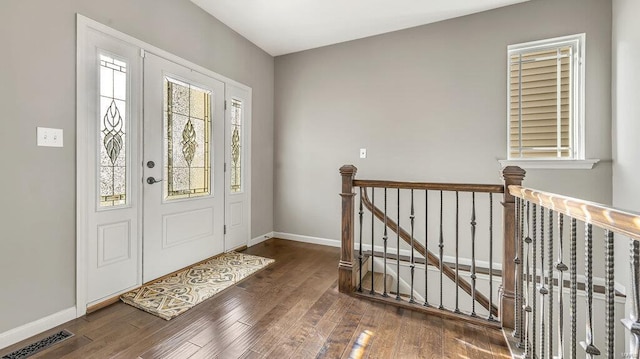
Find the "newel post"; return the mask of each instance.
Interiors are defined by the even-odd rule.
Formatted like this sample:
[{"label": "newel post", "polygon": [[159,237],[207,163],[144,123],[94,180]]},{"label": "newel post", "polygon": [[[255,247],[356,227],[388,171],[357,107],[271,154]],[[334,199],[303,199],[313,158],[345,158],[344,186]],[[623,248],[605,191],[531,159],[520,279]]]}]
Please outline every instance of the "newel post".
[{"label": "newel post", "polygon": [[516,298],[515,294],[516,270],[515,258],[517,257],[516,232],[516,214],[515,197],[510,194],[508,187],[511,185],[521,186],[526,172],[518,166],[506,166],[502,172],[502,177],[504,181],[503,223],[503,236],[504,234],[503,247],[502,276],[502,284],[500,288],[500,315],[502,327],[515,328],[515,310]]},{"label": "newel post", "polygon": [[342,179],[342,191],[340,195],[342,198],[342,218],[341,241],[341,256],[339,264],[339,291],[343,293],[352,293],[355,287],[354,276],[353,277],[354,265],[353,251],[354,245],[354,206],[355,194],[353,191],[353,181],[358,168],[352,165],[345,165],[340,168],[340,172]]}]

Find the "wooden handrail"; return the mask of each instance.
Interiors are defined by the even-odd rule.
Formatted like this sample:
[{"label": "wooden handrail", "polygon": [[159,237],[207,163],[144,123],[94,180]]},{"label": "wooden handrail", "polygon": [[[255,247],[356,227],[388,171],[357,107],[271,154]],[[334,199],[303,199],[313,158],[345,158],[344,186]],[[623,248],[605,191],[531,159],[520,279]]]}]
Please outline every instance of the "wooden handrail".
[{"label": "wooden handrail", "polygon": [[[415,250],[427,259],[430,264],[435,266],[440,267],[440,259],[434,254],[429,251],[420,243],[414,240],[413,243]],[[407,244],[411,244],[411,235],[401,227],[398,226],[396,222],[389,218],[386,219],[388,228],[399,235]],[[361,193],[363,193],[362,198],[364,206],[380,220],[384,222],[384,212],[372,204],[369,198],[366,190]],[[498,310],[497,306],[491,304],[490,300],[485,296],[483,294],[475,291],[476,301],[486,309],[491,311],[493,315],[498,315]],[[462,278],[458,278],[458,284],[464,291],[470,295],[472,294],[472,285]],[[443,273],[452,280],[455,281],[456,275],[455,270],[448,266],[443,264]],[[354,187],[356,182],[360,181],[354,181]]]},{"label": "wooden handrail", "polygon": [[636,213],[622,210],[598,203],[586,201],[553,193],[546,192],[514,185],[510,185],[508,188],[510,194],[517,197],[564,214],[590,224],[627,236],[636,240],[640,240],[640,213]]},{"label": "wooden handrail", "polygon": [[428,190],[470,192],[495,193],[504,193],[504,186],[499,184],[469,184],[447,183],[406,182],[377,180],[353,180],[353,187],[386,188],[424,190]]}]

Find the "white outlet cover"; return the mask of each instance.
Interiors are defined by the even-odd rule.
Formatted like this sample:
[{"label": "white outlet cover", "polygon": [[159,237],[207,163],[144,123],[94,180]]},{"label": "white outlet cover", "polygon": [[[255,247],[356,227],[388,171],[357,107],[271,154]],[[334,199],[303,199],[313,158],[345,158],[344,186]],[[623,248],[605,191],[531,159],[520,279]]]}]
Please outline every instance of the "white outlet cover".
[{"label": "white outlet cover", "polygon": [[367,156],[367,149],[365,148],[361,148],[360,151],[360,158],[366,158]]}]

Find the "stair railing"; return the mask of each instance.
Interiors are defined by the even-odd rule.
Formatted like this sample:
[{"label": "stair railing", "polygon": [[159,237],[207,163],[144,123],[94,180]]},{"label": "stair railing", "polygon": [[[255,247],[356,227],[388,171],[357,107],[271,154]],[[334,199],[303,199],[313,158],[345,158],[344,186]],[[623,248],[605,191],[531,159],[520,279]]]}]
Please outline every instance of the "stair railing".
[{"label": "stair railing", "polygon": [[[504,190],[510,185],[521,185],[525,172],[517,167],[508,167],[503,172],[504,184],[469,184],[401,182],[354,179],[357,169],[351,165],[345,165],[340,170],[342,178],[342,248],[339,269],[339,287],[341,292],[354,294],[436,314],[442,316],[453,317],[494,326],[513,327],[516,321],[514,308],[519,297],[516,284],[516,268],[513,260],[516,249],[513,240],[515,233],[515,198]],[[375,283],[371,283],[368,293],[362,288],[363,264],[367,254],[380,257],[386,274],[388,261],[396,260],[394,269],[399,277],[401,259],[408,263],[410,269],[408,298],[401,297],[400,280],[396,280],[396,288],[387,288],[386,281],[380,293],[374,290]],[[510,261],[502,260],[502,282],[499,289],[500,311],[494,303],[493,274],[501,272],[494,267],[493,244],[493,232],[494,194],[503,194],[503,234],[511,240],[503,242],[503,257]],[[476,250],[477,245],[489,246],[488,268],[484,269],[488,277],[488,293],[481,293],[476,284],[478,272]],[[470,227],[470,240],[458,244],[460,231],[459,200],[461,193],[471,200]],[[444,192],[455,195],[455,229],[443,235],[443,220]],[[483,218],[484,229],[488,228],[488,238],[478,239],[475,234],[479,225],[476,213],[476,198],[481,195],[488,196],[488,218]],[[430,228],[428,212],[431,193],[432,201],[439,201],[440,208],[437,239],[428,239]],[[414,278],[416,274],[416,264],[424,264],[424,296],[420,302],[414,295]],[[415,236],[417,212],[414,203],[418,195],[424,208],[423,217],[423,239]],[[363,250],[363,228],[370,225],[363,223],[365,208],[371,213],[371,237],[365,245],[370,247],[370,252]],[[450,240],[445,241],[443,237],[455,237],[455,263],[446,263],[443,253],[445,244],[450,246]],[[459,246],[471,247],[470,265],[466,268],[459,263]],[[454,298],[443,298],[443,281],[445,277],[455,283]],[[464,313],[459,304],[461,295],[459,288],[471,297],[471,308]],[[403,217],[399,199],[404,196],[411,205]],[[409,256],[401,258],[401,241],[409,245]],[[476,311],[476,302],[486,309],[486,317],[481,317]],[[429,269],[438,269],[439,278],[432,278],[429,284]],[[382,233],[375,234],[374,216],[382,227]],[[387,202],[387,194],[393,192],[397,203]],[[388,253],[389,245],[395,238],[395,253]],[[430,295],[439,290],[436,300],[429,301]],[[392,217],[388,210],[391,205],[395,211]],[[376,191],[378,196],[380,209],[375,203]],[[359,230],[357,241],[354,237],[356,226]],[[357,198],[357,206],[358,226],[355,222]],[[436,253],[430,252],[429,247],[437,248]],[[382,253],[375,252],[378,247],[382,247]],[[469,279],[463,279],[463,270]],[[400,225],[401,220],[408,230]],[[449,305],[454,300],[454,306]]]},{"label": "stair railing", "polygon": [[[513,222],[516,227],[515,235],[511,241],[518,250],[510,260],[516,263],[516,280],[517,296],[514,308],[516,320],[513,333],[514,343],[524,358],[572,358],[581,357],[594,358],[599,355],[604,355],[608,358],[640,358],[640,293],[638,285],[640,281],[640,214],[616,209],[605,205],[513,185],[508,185],[508,193],[516,198]],[[625,297],[616,292],[614,277],[614,235],[629,239],[629,266],[631,270],[630,281],[622,283],[631,295],[631,308],[628,318],[620,320],[623,325],[616,325],[617,318],[624,316]],[[594,265],[594,252],[604,254],[604,268]],[[584,264],[577,262],[579,244],[584,246]],[[603,251],[594,250],[594,245],[601,246],[604,241]],[[599,270],[604,278],[598,278],[593,274]],[[631,345],[625,348],[625,333]],[[579,293],[585,301],[577,301]],[[585,328],[579,332],[578,327]]]}]

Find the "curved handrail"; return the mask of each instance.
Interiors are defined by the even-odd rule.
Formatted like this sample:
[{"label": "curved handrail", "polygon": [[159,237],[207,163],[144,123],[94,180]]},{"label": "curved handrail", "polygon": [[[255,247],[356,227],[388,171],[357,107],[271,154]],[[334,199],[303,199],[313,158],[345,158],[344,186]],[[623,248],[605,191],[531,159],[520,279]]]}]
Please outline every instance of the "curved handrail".
[{"label": "curved handrail", "polygon": [[[434,254],[429,251],[420,243],[414,240],[413,243],[415,250],[426,258],[430,264],[440,267],[440,259]],[[384,222],[384,212],[372,204],[369,199],[367,191],[365,190],[362,197],[364,206],[380,220]],[[393,232],[398,233],[401,238],[408,244],[411,245],[411,237],[409,233],[405,231],[402,227],[398,227],[397,223],[387,217],[387,225]],[[487,310],[491,307],[491,313],[496,316],[498,315],[498,310],[497,306],[491,304],[490,300],[485,296],[483,294],[476,291],[475,296],[477,302]],[[472,286],[465,280],[461,278],[458,278],[458,284],[464,291],[470,295],[472,294]],[[455,270],[443,263],[443,273],[454,282],[456,277]],[[364,183],[370,183],[373,181],[353,181],[354,186],[364,186]]]},{"label": "curved handrail", "polygon": [[510,185],[508,188],[510,194],[517,197],[564,214],[590,224],[627,236],[636,240],[640,240],[640,213],[635,213],[618,209],[602,204],[578,199],[553,193],[541,191],[520,186]]}]

